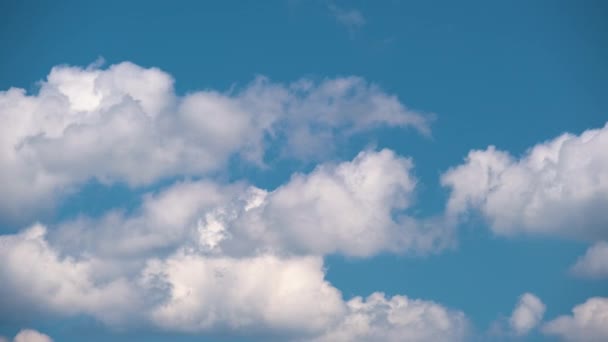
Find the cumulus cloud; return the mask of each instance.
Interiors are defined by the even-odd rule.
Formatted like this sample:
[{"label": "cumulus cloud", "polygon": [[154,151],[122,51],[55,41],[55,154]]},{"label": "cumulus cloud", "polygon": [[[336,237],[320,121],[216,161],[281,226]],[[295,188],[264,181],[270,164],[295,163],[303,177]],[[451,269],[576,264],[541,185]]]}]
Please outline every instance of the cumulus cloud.
[{"label": "cumulus cloud", "polygon": [[15,337],[14,336],[13,342],[53,342],[53,341],[49,336],[32,329],[25,329],[20,331],[19,332]]},{"label": "cumulus cloud", "polygon": [[[68,315],[83,313],[90,314],[107,323],[117,324],[135,309],[137,302],[137,294],[125,278],[117,277],[108,281],[99,282],[95,281],[95,261],[91,258],[78,259],[63,255],[48,244],[46,226],[35,225],[15,235],[0,235],[0,274],[3,281],[0,287],[0,300],[4,308],[15,307],[46,313],[53,312]],[[12,314],[3,310],[2,314]]]},{"label": "cumulus cloud", "polygon": [[[130,323],[150,324],[168,331],[195,332],[199,333],[224,331],[283,334],[288,339],[351,340],[397,340],[399,336],[409,336],[413,340],[447,340],[448,336],[458,341],[466,333],[468,323],[463,313],[451,310],[435,303],[398,296],[388,299],[381,294],[374,294],[364,300],[358,297],[345,302],[339,290],[326,281],[323,259],[317,256],[284,256],[268,253],[236,258],[222,255],[212,255],[184,245],[166,257],[149,257],[137,268],[122,275],[116,275],[100,280],[96,277],[103,264],[91,257],[78,259],[61,251],[49,244],[45,227],[37,225],[20,233],[0,236],[0,256],[3,261],[0,270],[3,281],[0,285],[1,299],[12,298],[15,302],[11,307],[31,305],[65,316],[84,314],[97,318],[112,326],[126,325]],[[31,291],[21,291],[26,287]]]},{"label": "cumulus cloud", "polygon": [[550,335],[555,335],[567,341],[604,341],[608,340],[608,298],[595,297],[589,299],[584,303],[574,307],[572,315],[567,315],[561,316],[547,323],[543,327],[543,332]]},{"label": "cumulus cloud", "polygon": [[154,287],[170,288],[168,298],[161,305],[151,310],[151,318],[158,326],[171,330],[195,332],[223,328],[233,331],[254,331],[264,328],[278,332],[293,331],[301,333],[314,333],[330,325],[343,315],[345,309],[339,291],[324,280],[323,262],[321,258],[311,257],[280,258],[270,255],[266,255],[240,259],[221,257],[207,257],[194,253],[179,252],[165,261],[151,260],[144,272],[144,284]]},{"label": "cumulus cloud", "polygon": [[322,164],[307,174],[294,174],[287,183],[273,190],[264,190],[243,182],[224,184],[206,180],[178,182],[159,192],[142,195],[142,205],[131,212],[113,210],[98,218],[80,217],[48,229],[40,223],[16,234],[0,235],[0,277],[0,296],[6,307],[25,307],[37,313],[49,313],[67,316],[89,315],[111,326],[147,324],[169,331],[205,333],[224,331],[281,335],[288,339],[353,340],[397,340],[399,336],[410,336],[412,340],[462,338],[467,324],[464,315],[435,303],[398,296],[387,299],[381,294],[345,301],[340,291],[325,280],[324,255],[334,253],[363,257],[386,251],[400,253],[428,253],[451,245],[451,230],[440,223],[408,216],[407,211],[413,203],[416,184],[412,161],[389,150],[360,152],[352,161]]},{"label": "cumulus cloud", "polygon": [[62,66],[54,67],[36,94],[26,94],[25,90],[14,88],[0,92],[0,117],[3,123],[0,129],[0,181],[4,194],[0,200],[0,215],[6,217],[48,208],[57,196],[74,190],[79,184],[94,179],[104,183],[123,182],[133,186],[149,184],[170,176],[202,175],[221,169],[229,158],[234,156],[263,166],[266,150],[272,146],[280,146],[280,157],[316,160],[325,157],[339,139],[380,126],[409,126],[428,133],[428,122],[425,116],[409,110],[395,97],[357,77],[326,79],[319,82],[304,79],[288,84],[273,83],[261,76],[236,91],[220,92],[212,90],[198,91],[179,96],[173,91],[173,78],[157,68],[145,68],[126,62],[105,69]]},{"label": "cumulus cloud", "polygon": [[593,278],[604,278],[608,277],[608,243],[604,241],[600,241],[591,246],[582,257],[581,256],[572,267],[571,272],[577,276]]},{"label": "cumulus cloud", "polygon": [[303,255],[324,255],[332,253],[363,257],[386,251],[398,253],[424,254],[437,251],[452,245],[454,239],[453,228],[438,219],[417,219],[406,214],[413,202],[416,181],[412,174],[413,163],[410,159],[398,156],[388,150],[362,152],[351,161],[336,164],[330,163],[322,164],[308,174],[296,174],[285,184],[272,191],[268,191],[242,183],[220,185],[205,181],[179,183],[159,193],[144,196],[143,204],[134,214],[127,216],[120,212],[112,212],[98,220],[83,218],[61,225],[54,240],[64,248],[77,251],[85,246],[98,255],[121,256],[149,254],[176,247],[186,241],[193,247],[210,254],[240,256],[266,252]]},{"label": "cumulus cloud", "polygon": [[540,323],[546,310],[546,307],[538,297],[530,293],[525,293],[520,298],[509,320],[509,323],[512,331],[517,335],[524,335],[528,333]]},{"label": "cumulus cloud", "polygon": [[491,146],[485,150],[471,151],[464,164],[451,169],[442,175],[442,184],[452,189],[447,206],[448,215],[455,217],[463,215],[471,209],[477,210],[490,222],[490,227],[496,234],[511,235],[519,233],[540,234],[549,234],[592,241],[607,238],[608,216],[604,208],[608,207],[608,153],[608,124],[604,128],[588,130],[579,135],[564,134],[554,139],[534,146],[520,158],[516,158]]},{"label": "cumulus cloud", "polygon": [[356,297],[347,302],[348,312],[340,323],[325,334],[313,340],[316,341],[399,341],[463,341],[468,334],[469,326],[468,320],[462,312],[450,310],[434,302],[412,299],[398,295],[388,299],[381,293],[375,293],[364,299]]}]

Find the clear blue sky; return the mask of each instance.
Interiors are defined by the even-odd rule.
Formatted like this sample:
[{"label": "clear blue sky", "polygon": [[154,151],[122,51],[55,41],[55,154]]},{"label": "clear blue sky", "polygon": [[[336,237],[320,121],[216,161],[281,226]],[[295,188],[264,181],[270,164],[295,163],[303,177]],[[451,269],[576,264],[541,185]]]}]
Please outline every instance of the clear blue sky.
[{"label": "clear blue sky", "polygon": [[[229,91],[233,87],[240,90],[260,74],[277,83],[286,84],[305,78],[316,81],[356,75],[372,83],[410,109],[431,117],[428,137],[410,127],[379,127],[345,138],[327,159],[336,163],[352,160],[361,150],[386,148],[413,159],[417,184],[414,205],[406,210],[414,218],[442,216],[451,191],[440,183],[441,174],[463,163],[470,150],[485,149],[491,144],[519,159],[530,148],[569,132],[577,136],[586,130],[603,128],[608,119],[608,3],[602,1],[412,1],[337,1],[133,1],[2,1],[0,5],[0,90],[21,87],[33,95],[55,65],[88,66],[100,57],[105,61],[101,69],[127,60],[144,68],[156,67],[173,77],[176,95],[183,96],[199,90]],[[325,254],[326,280],[342,292],[344,299],[380,291],[390,296],[401,294],[434,302],[464,312],[473,324],[473,339],[486,340],[492,323],[510,316],[521,293],[532,292],[546,305],[543,322],[571,313],[572,308],[593,296],[608,297],[608,283],[605,278],[574,277],[568,270],[595,240],[548,234],[496,234],[490,219],[478,213],[458,224],[454,247],[422,255],[385,250],[360,259],[338,251]],[[185,333],[142,326],[117,330],[86,313],[18,313],[29,301],[1,301],[17,306],[0,308],[0,335],[13,336],[22,328],[32,328],[49,335],[56,341],[190,341],[243,338],[232,331]],[[57,202],[56,208],[25,220],[0,216],[2,234],[15,234],[38,220],[52,228],[80,216],[98,218],[112,209],[135,210],[141,203],[141,194],[163,190],[183,177],[178,173],[138,187],[120,181],[104,183],[89,177]],[[311,172],[318,160],[273,160],[264,168],[233,159],[210,177],[227,182],[246,181],[268,191],[288,182],[293,172]],[[534,329],[521,340],[549,340],[553,338]],[[605,176],[608,169],[594,171]],[[196,179],[208,177],[189,174]]]}]

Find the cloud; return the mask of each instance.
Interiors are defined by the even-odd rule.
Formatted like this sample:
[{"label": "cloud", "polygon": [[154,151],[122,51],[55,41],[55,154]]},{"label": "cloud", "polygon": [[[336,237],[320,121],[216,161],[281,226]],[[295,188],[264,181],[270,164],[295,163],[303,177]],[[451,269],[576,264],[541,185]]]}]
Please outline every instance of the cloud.
[{"label": "cloud", "polygon": [[[1,298],[15,300],[10,307],[37,307],[43,311],[68,317],[83,314],[94,317],[111,326],[127,326],[131,324],[148,324],[169,331],[205,333],[225,331],[262,334],[280,334],[288,339],[373,339],[396,340],[398,336],[410,336],[414,341],[433,337],[441,340],[453,335],[457,339],[465,333],[468,323],[463,313],[451,310],[435,303],[398,296],[388,299],[381,294],[373,294],[365,300],[357,297],[345,303],[339,290],[325,280],[325,270],[322,258],[315,256],[283,256],[267,253],[237,258],[221,255],[212,255],[183,245],[166,257],[149,257],[137,267],[117,275],[106,275],[99,279],[99,273],[104,273],[104,262],[95,256],[75,258],[48,243],[46,228],[38,225],[19,233],[0,236],[0,256],[4,261],[0,268],[0,274],[4,280],[0,285]],[[30,291],[22,291],[26,286]]]},{"label": "cloud", "polygon": [[[15,235],[0,235],[0,257],[3,261],[0,265],[0,274],[3,281],[0,287],[0,299],[4,308],[21,308],[25,311],[48,313],[52,312],[68,315],[81,313],[90,314],[109,324],[116,324],[137,309],[137,294],[125,278],[117,277],[108,281],[99,282],[95,280],[96,271],[94,258],[77,259],[69,256],[64,256],[48,244],[46,237],[47,231],[45,226],[35,225]],[[1,314],[8,315],[12,314],[1,309]]]},{"label": "cloud", "polygon": [[349,9],[341,8],[333,4],[329,4],[328,7],[332,14],[335,18],[337,22],[347,28],[352,35],[356,30],[361,28],[365,25],[366,21],[363,15],[359,10],[353,9]]},{"label": "cloud", "polygon": [[348,313],[339,324],[322,336],[318,337],[314,341],[403,341],[464,341],[469,331],[469,322],[462,312],[450,310],[434,302],[412,299],[398,295],[388,299],[381,293],[374,293],[365,299],[355,297],[347,302]]},{"label": "cloud", "polygon": [[[400,253],[428,253],[450,245],[452,234],[444,225],[408,216],[406,211],[413,204],[416,181],[412,174],[413,162],[388,150],[360,152],[352,161],[322,164],[307,174],[294,174],[287,183],[273,190],[263,190],[243,182],[223,184],[207,180],[178,182],[159,192],[143,195],[141,206],[129,213],[118,210],[111,211],[99,218],[80,217],[51,228],[38,224],[16,234],[0,235],[0,277],[5,280],[0,285],[1,307],[22,307],[24,316],[32,313],[71,316],[88,315],[112,327],[148,325],[169,331],[200,333],[226,332],[280,335],[293,340],[371,340],[376,339],[397,340],[399,336],[410,336],[412,340],[461,338],[468,328],[464,313],[446,308],[436,303],[399,296],[387,299],[381,294],[374,294],[364,300],[359,297],[346,301],[340,292],[325,279],[324,255],[334,253],[363,257],[386,251]],[[0,310],[0,315],[12,314]]]},{"label": "cloud", "polygon": [[97,220],[82,218],[61,225],[53,241],[76,253],[85,246],[97,255],[112,256],[149,255],[172,249],[186,242],[192,247],[213,255],[245,256],[263,252],[303,255],[324,255],[334,253],[360,257],[370,256],[382,252],[421,254],[432,253],[451,246],[455,238],[453,228],[437,218],[419,219],[407,215],[407,209],[413,205],[416,181],[412,173],[413,164],[410,159],[398,156],[389,150],[362,152],[351,161],[336,164],[328,163],[322,164],[308,174],[296,174],[285,184],[272,191],[268,191],[243,183],[224,185],[203,181],[178,183],[159,193],[145,195],[142,206],[129,216],[119,212],[111,212]]},{"label": "cloud", "polygon": [[102,70],[95,66],[84,68],[65,66],[54,67],[36,94],[26,94],[25,90],[16,88],[0,92],[0,167],[3,171],[0,180],[5,195],[0,200],[0,217],[14,217],[51,208],[57,197],[76,190],[80,184],[93,179],[105,183],[122,182],[134,187],[154,183],[165,178],[177,176],[205,175],[222,169],[233,156],[260,166],[264,164],[267,149],[279,149],[279,157],[315,161],[325,159],[343,138],[381,126],[412,127],[428,134],[428,118],[407,108],[394,96],[358,77],[327,79],[317,82],[305,79],[288,84],[274,83],[261,76],[244,87],[228,92],[209,90],[190,92],[182,97],[174,93],[172,76],[156,68],[144,68],[125,61]]},{"label": "cloud", "polygon": [[491,146],[485,150],[470,151],[465,163],[449,170],[442,175],[442,184],[452,189],[447,206],[448,216],[457,217],[467,213],[472,209],[478,210],[489,222],[491,230],[500,235],[513,235],[518,233],[555,235],[565,237],[593,241],[607,237],[608,216],[604,208],[608,207],[608,156],[605,152],[608,148],[608,124],[604,128],[588,130],[579,135],[564,134],[552,140],[538,144],[527,151],[525,155],[518,159]]},{"label": "cloud", "polygon": [[24,330],[19,331],[19,333],[14,337],[13,342],[53,342],[53,341],[49,336],[39,332],[35,330],[28,329],[24,329]]},{"label": "cloud", "polygon": [[608,243],[604,241],[601,241],[596,243],[587,250],[584,256],[580,257],[570,271],[577,276],[593,278],[604,278],[608,277]]},{"label": "cloud", "polygon": [[528,333],[540,323],[546,310],[546,307],[538,297],[530,293],[524,293],[520,298],[509,320],[509,323],[512,330],[516,335],[524,335]]},{"label": "cloud", "polygon": [[575,306],[573,310],[573,315],[567,315],[561,316],[547,323],[543,327],[543,333],[551,335],[555,335],[567,341],[590,341],[603,341],[608,340],[608,298],[595,297],[587,300],[585,303]]},{"label": "cloud", "polygon": [[151,260],[145,271],[145,284],[170,288],[169,295],[163,304],[151,309],[151,318],[159,326],[169,330],[196,332],[222,328],[232,331],[254,331],[264,328],[277,332],[291,331],[305,334],[317,332],[330,325],[342,316],[345,309],[339,291],[324,280],[323,264],[322,259],[315,257],[280,258],[270,255],[266,255],[240,259],[221,257],[205,257],[195,253],[179,252],[166,260],[160,261]]}]

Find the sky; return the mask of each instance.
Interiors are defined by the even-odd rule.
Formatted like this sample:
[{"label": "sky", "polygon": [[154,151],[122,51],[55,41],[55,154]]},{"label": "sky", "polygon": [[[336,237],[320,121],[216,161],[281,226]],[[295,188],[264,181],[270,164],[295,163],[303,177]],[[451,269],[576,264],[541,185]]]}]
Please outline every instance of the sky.
[{"label": "sky", "polygon": [[96,341],[608,341],[608,20],[608,3],[601,1],[242,1],[0,1],[0,337],[1,342]]}]

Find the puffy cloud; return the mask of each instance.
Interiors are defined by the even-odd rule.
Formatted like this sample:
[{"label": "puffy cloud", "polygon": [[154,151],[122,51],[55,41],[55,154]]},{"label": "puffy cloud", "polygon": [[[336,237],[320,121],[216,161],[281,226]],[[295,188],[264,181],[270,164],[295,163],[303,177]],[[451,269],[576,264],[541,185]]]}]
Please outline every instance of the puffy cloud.
[{"label": "puffy cloud", "polygon": [[19,332],[15,337],[14,336],[13,342],[53,342],[53,341],[49,336],[32,329],[25,329],[20,331]]},{"label": "puffy cloud", "polygon": [[106,281],[98,282],[95,278],[95,261],[90,258],[79,260],[69,256],[65,256],[51,247],[46,239],[46,226],[36,225],[17,234],[0,236],[0,275],[3,281],[0,285],[0,297],[4,307],[19,307],[42,312],[55,312],[67,315],[82,313],[89,314],[107,323],[117,324],[137,307],[137,294],[131,287],[127,279],[119,277]]},{"label": "puffy cloud", "polygon": [[388,299],[381,293],[374,293],[364,300],[360,297],[355,297],[347,302],[348,312],[344,317],[340,324],[330,330],[322,336],[313,340],[316,341],[434,341],[464,341],[470,327],[468,321],[462,312],[450,310],[434,302],[410,299],[404,296],[398,295]]},{"label": "puffy cloud", "polygon": [[451,188],[452,192],[447,205],[448,215],[458,216],[473,208],[479,210],[490,223],[491,228],[496,234],[509,235],[518,233],[551,234],[579,239],[593,240],[607,238],[608,216],[604,208],[608,207],[608,153],[608,125],[598,129],[588,130],[579,135],[564,134],[554,139],[534,146],[522,157],[517,159],[505,152],[497,150],[492,146],[482,151],[471,151],[464,164],[451,169],[442,175],[442,184]]},{"label": "puffy cloud", "polygon": [[573,310],[573,315],[569,315],[561,316],[547,323],[543,327],[543,332],[552,335],[556,335],[567,341],[604,341],[608,340],[608,298],[596,297],[587,300],[585,303],[575,306]]},{"label": "puffy cloud", "polygon": [[538,297],[530,293],[525,293],[520,298],[509,320],[509,323],[512,330],[516,335],[524,335],[537,326],[541,321],[545,312],[546,307]]},{"label": "puffy cloud", "polygon": [[55,240],[65,248],[75,251],[86,246],[97,255],[139,255],[175,248],[187,240],[190,246],[206,253],[240,256],[266,252],[285,254],[316,255],[339,253],[351,256],[368,256],[384,251],[400,253],[428,253],[450,246],[453,241],[453,229],[438,219],[418,219],[405,215],[412,202],[416,181],[410,173],[413,165],[410,159],[400,157],[388,150],[363,152],[351,161],[338,164],[322,164],[308,174],[296,174],[285,184],[272,191],[268,191],[244,184],[219,185],[204,181],[179,183],[158,194],[145,196],[142,207],[129,217],[119,212],[113,212],[98,220],[82,218],[62,225]]},{"label": "puffy cloud", "polygon": [[601,241],[596,243],[587,250],[584,256],[580,257],[573,267],[571,268],[571,272],[577,276],[595,278],[604,278],[608,277],[608,243],[604,241]]},{"label": "puffy cloud", "polygon": [[56,197],[91,179],[103,182],[124,182],[134,186],[153,183],[164,177],[205,174],[220,169],[230,157],[235,156],[263,165],[266,149],[278,144],[281,157],[312,159],[323,158],[341,138],[379,126],[411,126],[428,133],[427,118],[406,109],[397,98],[356,77],[328,79],[316,83],[305,79],[287,85],[273,83],[261,76],[238,91],[220,92],[210,90],[194,92],[181,96],[174,94],[172,76],[156,68],[145,68],[126,62],[104,69],[61,66],[53,68],[37,94],[29,95],[22,89],[13,88],[0,92],[0,166],[3,170],[0,179],[4,194],[0,200],[0,215],[7,216],[48,208]]},{"label": "puffy cloud", "polygon": [[66,315],[90,315],[110,325],[133,324],[151,324],[170,331],[197,332],[229,331],[275,333],[295,338],[313,339],[319,336],[367,339],[382,337],[393,339],[404,334],[419,339],[464,333],[464,315],[444,308],[438,304],[396,296],[388,300],[378,294],[363,300],[359,297],[345,303],[339,291],[326,281],[322,255],[329,253],[365,256],[384,251],[425,253],[449,244],[449,236],[441,225],[429,225],[407,216],[405,210],[411,206],[416,182],[411,174],[412,162],[387,150],[362,152],[350,162],[322,164],[308,174],[296,174],[284,185],[270,192],[243,183],[219,184],[208,181],[179,182],[158,193],[144,195],[141,206],[130,213],[112,211],[98,219],[81,217],[49,230],[38,224],[17,234],[0,236],[0,276],[7,280],[0,285],[0,299],[14,301],[5,307],[30,307],[35,310]]},{"label": "puffy cloud", "polygon": [[265,328],[277,332],[293,331],[301,333],[314,333],[330,325],[343,315],[344,307],[340,292],[324,280],[323,262],[321,258],[311,257],[280,258],[270,255],[266,255],[240,259],[221,257],[208,257],[182,251],[162,261],[154,260],[150,261],[144,273],[144,283],[152,287],[169,288],[169,295],[166,301],[151,310],[151,318],[158,326],[171,330],[195,332],[223,328],[233,331],[254,331]]},{"label": "puffy cloud", "polygon": [[208,333],[220,331],[270,333],[297,339],[331,338],[370,339],[383,337],[389,340],[406,335],[419,340],[433,337],[462,336],[466,324],[463,314],[446,309],[438,304],[396,296],[388,300],[378,294],[345,302],[339,290],[326,281],[322,256],[329,253],[341,253],[353,256],[367,256],[383,251],[424,253],[449,245],[451,235],[441,226],[407,216],[405,211],[412,205],[416,180],[411,174],[413,162],[388,150],[363,152],[348,162],[322,164],[308,174],[296,174],[285,184],[270,192],[243,183],[221,184],[203,180],[176,183],[161,192],[143,195],[141,206],[129,214],[116,209],[97,219],[81,217],[48,230],[40,224],[16,234],[0,236],[0,276],[7,280],[0,285],[0,298],[11,303],[5,307],[29,307],[35,310],[69,316],[83,314],[97,318],[109,325],[150,324],[171,331]]},{"label": "puffy cloud", "polygon": [[362,152],[354,160],[336,165],[328,164],[319,166],[308,175],[295,174],[288,183],[271,192],[258,192],[256,205],[231,219],[223,220],[230,234],[237,234],[239,238],[226,239],[226,251],[239,248],[232,244],[250,240],[252,245],[273,248],[280,246],[285,250],[303,253],[321,254],[338,253],[353,256],[368,256],[382,251],[405,252],[426,252],[445,247],[452,241],[449,228],[433,221],[419,221],[405,215],[405,210],[410,207],[416,182],[410,172],[413,165],[411,160],[397,156],[388,149],[377,152]]},{"label": "puffy cloud", "polygon": [[3,261],[0,270],[3,281],[0,285],[1,298],[16,301],[9,307],[28,307],[32,305],[65,316],[84,314],[95,317],[112,326],[136,323],[152,324],[164,330],[203,333],[224,331],[265,334],[280,334],[287,339],[354,340],[398,340],[398,336],[407,336],[414,340],[447,340],[449,335],[454,340],[462,339],[466,331],[468,321],[461,312],[453,311],[435,303],[398,296],[388,299],[381,294],[374,294],[364,300],[358,297],[344,303],[340,291],[326,281],[322,257],[313,256],[281,256],[268,253],[236,258],[222,255],[211,255],[184,245],[165,258],[149,257],[134,270],[118,275],[104,276],[101,281],[98,274],[104,265],[95,257],[77,259],[48,244],[45,228],[38,225],[17,234],[0,236],[0,256]]}]

